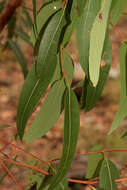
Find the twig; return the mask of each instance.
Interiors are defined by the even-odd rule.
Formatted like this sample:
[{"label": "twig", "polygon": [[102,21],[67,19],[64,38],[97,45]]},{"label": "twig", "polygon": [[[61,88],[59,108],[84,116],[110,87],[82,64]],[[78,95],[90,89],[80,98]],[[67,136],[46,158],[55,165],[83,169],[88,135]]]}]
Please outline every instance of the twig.
[{"label": "twig", "polygon": [[17,149],[18,149],[31,156],[36,159],[49,166],[50,166],[50,163],[39,158],[35,155],[31,153],[28,152],[22,148],[17,146],[18,145],[16,145],[12,143],[10,144]]},{"label": "twig", "polygon": [[19,190],[23,190],[23,189],[19,183],[17,181],[15,177],[11,172],[11,170],[10,172],[8,168],[1,160],[0,162],[2,166],[8,173],[11,178],[17,186],[19,189]]},{"label": "twig", "polygon": [[38,168],[39,167],[29,165],[27,164],[12,160],[13,159],[8,158],[4,158],[0,157],[0,159],[9,163],[13,163],[14,165],[22,167],[31,169],[36,171],[44,175],[49,175],[47,176],[52,175],[47,172],[43,170]]},{"label": "twig", "polygon": [[0,152],[1,152],[7,148],[11,143],[12,142],[9,142],[5,144],[0,150]]},{"label": "twig", "polygon": [[118,27],[114,25],[111,19],[109,18],[110,23],[119,34],[122,40],[126,42],[127,42],[127,39],[125,35],[120,31]]},{"label": "twig", "polygon": [[[82,181],[84,180],[79,180],[68,178],[68,181],[74,183],[84,184],[91,185],[97,185],[98,183],[98,181],[91,181],[93,180],[85,181],[86,180]],[[121,179],[116,179],[115,182],[118,183],[125,181],[127,181],[127,178],[119,178]]]},{"label": "twig", "polygon": [[[117,152],[127,152],[127,149],[113,149],[109,150],[102,150],[94,152],[89,152],[77,154],[74,156],[76,157],[84,155],[95,154],[99,154],[100,153],[105,154],[103,153]],[[56,159],[51,160],[48,162],[52,162],[60,160],[60,158],[56,158]]]}]

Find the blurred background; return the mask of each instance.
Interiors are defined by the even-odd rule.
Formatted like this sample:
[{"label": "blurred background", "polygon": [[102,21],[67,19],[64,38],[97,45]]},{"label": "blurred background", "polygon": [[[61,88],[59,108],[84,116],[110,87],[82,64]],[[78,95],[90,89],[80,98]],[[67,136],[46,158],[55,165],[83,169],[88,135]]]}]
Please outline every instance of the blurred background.
[{"label": "blurred background", "polygon": [[[113,120],[118,107],[120,95],[120,84],[119,61],[119,50],[121,42],[119,34],[116,30],[112,29],[110,32],[110,37],[112,41],[112,65],[108,80],[101,97],[94,108],[88,114],[81,110],[80,131],[76,154],[82,154],[89,151],[96,144],[102,145],[102,149],[127,148],[127,139],[120,138],[127,129],[127,120],[124,120],[120,127],[116,132],[109,136],[107,134]],[[0,130],[0,147],[1,149],[6,141],[11,141],[16,133],[16,114],[19,96],[24,80],[20,65],[12,51],[6,46],[7,36],[7,28],[6,26],[0,34],[0,126],[2,126]],[[60,153],[62,149],[62,135],[64,119],[63,114],[61,114],[60,118],[52,129],[42,138],[33,143],[21,145],[19,141],[19,146],[45,160],[49,160],[59,158],[61,154]],[[29,35],[30,37],[31,27],[27,22],[27,18],[24,12],[26,9],[32,19],[32,2],[24,0],[24,3],[18,9],[15,14],[18,18],[16,22],[17,30],[17,36],[16,40],[22,51],[29,69],[34,62],[33,47],[20,38],[18,33],[21,29]],[[73,59],[75,64],[74,81],[79,81],[84,79],[84,74],[80,66],[76,38],[76,32],[75,30],[68,45],[67,49]],[[67,176],[77,179],[84,179],[85,172],[86,168],[87,156],[78,156],[74,161],[70,170]],[[127,155],[126,151],[122,153],[116,152],[108,154],[108,157],[116,163],[121,172],[121,176],[127,177],[127,173],[126,171],[127,163],[126,161]],[[121,32],[127,37],[127,9],[126,7],[117,26]],[[18,182],[25,186],[27,180],[26,175],[27,171],[17,167],[13,169],[13,173],[17,176]],[[2,190],[18,189],[8,176],[2,185],[0,185]],[[72,189],[77,190],[88,190],[91,188],[77,184],[70,184]],[[23,154],[22,151],[18,151],[19,158],[24,161],[30,161],[31,159],[27,154]],[[39,110],[44,98],[43,98],[36,109],[29,121],[28,127]],[[127,184],[124,182],[119,185],[120,190],[127,189]],[[14,150],[8,147],[6,153],[13,156]],[[38,11],[43,1],[38,0]],[[3,169],[1,168],[0,176],[4,173]],[[3,126],[9,126],[11,127],[5,128]],[[0,15],[2,11],[0,7]],[[80,94],[80,88],[79,90],[79,96]]]}]

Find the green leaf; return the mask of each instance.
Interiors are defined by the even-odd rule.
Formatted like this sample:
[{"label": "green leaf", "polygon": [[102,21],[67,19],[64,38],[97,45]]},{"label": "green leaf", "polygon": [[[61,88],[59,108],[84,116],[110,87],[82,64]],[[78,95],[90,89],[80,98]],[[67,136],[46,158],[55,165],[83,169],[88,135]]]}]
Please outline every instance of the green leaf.
[{"label": "green leaf", "polygon": [[79,107],[77,99],[73,91],[72,90],[67,88],[65,95],[65,111],[64,128],[64,139],[63,152],[62,157],[60,162],[59,167],[55,176],[53,176],[49,187],[48,190],[53,190],[65,176],[68,170],[73,159],[74,153],[75,153],[78,136],[80,121]]},{"label": "green leaf", "polygon": [[70,39],[74,30],[75,26],[77,22],[77,0],[73,0],[73,2],[70,13],[70,20],[72,21],[69,21],[70,23],[67,28],[64,35],[62,45],[63,43],[63,47],[66,47],[69,42]]},{"label": "green leaf", "polygon": [[102,67],[101,66],[100,72],[99,81],[96,87],[94,88],[91,83],[89,79],[89,78],[86,77],[84,83],[83,87],[82,94],[80,101],[81,107],[82,109],[85,108],[85,111],[90,111],[94,106],[100,97],[104,88],[105,84],[107,80],[110,68],[110,65],[112,61],[112,45],[111,41],[109,37],[109,33],[107,31],[107,34],[105,40],[103,51],[103,58],[106,64],[108,64]]},{"label": "green leaf", "polygon": [[102,164],[101,171],[100,169],[99,183],[99,187],[102,188],[106,189],[107,190],[118,190],[117,186],[115,182],[116,179],[120,178],[120,176],[119,172],[114,164],[109,160],[105,159]]},{"label": "green leaf", "polygon": [[31,142],[44,135],[51,129],[56,122],[59,117],[61,113],[61,107],[63,95],[65,89],[65,85],[63,80],[59,80],[61,81],[56,82],[51,89],[44,102],[41,107],[40,111],[36,117],[35,118],[26,134],[25,133],[24,139],[25,141],[30,142]]},{"label": "green leaf", "polygon": [[[64,49],[63,52],[63,57],[64,69],[70,83],[70,84],[72,83],[74,68],[74,64],[72,59],[68,52]],[[60,55],[58,55],[58,63],[56,67],[56,69],[54,75],[52,79],[52,84],[56,81],[61,79],[62,77],[62,72],[61,68],[62,70],[61,66]]]},{"label": "green leaf", "polygon": [[116,25],[122,13],[122,12],[125,8],[127,4],[127,0],[123,0],[122,1],[120,0],[119,0],[115,1],[117,0],[112,0],[112,6],[110,16],[111,20],[114,25]]},{"label": "green leaf", "polygon": [[[56,122],[59,117],[61,113],[62,105],[62,101],[65,88],[64,80],[60,80],[63,77],[61,75],[60,60],[57,65],[57,69],[54,76],[52,81],[53,85],[50,91],[41,107],[39,114],[35,117],[35,119],[32,123],[29,130],[27,132],[24,136],[24,141],[25,139],[28,143],[29,142],[33,141],[42,136],[51,129]],[[64,68],[70,82],[70,83],[72,82],[74,66],[73,68],[73,62],[69,54],[64,49],[63,54],[63,56]],[[60,81],[58,81],[59,79]]]},{"label": "green leaf", "polygon": [[[59,10],[62,6],[61,1],[53,1],[55,2],[51,2],[45,5],[45,6],[43,5],[41,9],[40,9],[38,14],[37,17],[37,29],[39,34],[41,30],[44,26],[50,17]],[[36,41],[36,37],[33,29],[31,35],[31,40],[30,40],[32,43],[34,45]]]},{"label": "green leaf", "polygon": [[127,115],[127,105],[126,107],[127,99],[127,44],[125,43],[123,43],[120,49],[120,81],[121,85],[120,96],[120,104],[114,120],[109,131],[109,135],[110,134],[116,129],[117,129],[120,124],[125,118]]},{"label": "green leaf", "polygon": [[18,27],[16,27],[15,32],[16,36],[17,34],[18,36],[19,37],[24,41],[31,45],[30,39],[27,33],[22,30],[22,28]]},{"label": "green leaf", "polygon": [[[39,51],[39,56],[37,60],[37,64],[34,65],[29,73],[27,78],[23,86],[19,101],[17,117],[17,124],[18,134],[20,137],[22,139],[27,121],[34,109],[37,104],[45,92],[52,78],[56,67],[57,61],[57,50],[58,46],[57,45],[54,41],[57,35],[57,42],[58,44],[60,34],[62,30],[65,25],[65,20],[63,11],[58,11],[52,18],[52,19],[47,27],[44,39],[42,40]],[[52,34],[55,30],[55,38],[52,38]],[[38,79],[37,73],[37,69],[39,73],[39,77]],[[55,29],[57,28],[58,30]],[[50,39],[51,41],[48,40]],[[44,57],[41,56],[43,55]]]},{"label": "green leaf", "polygon": [[[88,164],[86,172],[86,178],[89,179],[96,177],[100,176],[99,175],[99,173],[101,166],[102,162],[104,158],[103,154],[101,153],[97,154],[90,154],[88,157]],[[94,146],[91,150],[91,152],[95,152],[101,150],[101,147],[99,146]]]},{"label": "green leaf", "polygon": [[127,98],[123,98],[120,103],[118,110],[115,116],[115,119],[114,119],[108,134],[110,135],[113,131],[117,129],[121,123],[125,118],[127,115]]},{"label": "green leaf", "polygon": [[100,0],[88,0],[82,15],[79,18],[77,22],[76,28],[77,30],[77,40],[79,53],[80,63],[83,69],[87,76],[89,75],[88,67],[89,63],[89,55],[90,37],[90,33],[93,23],[98,12],[100,8]]},{"label": "green leaf", "polygon": [[83,14],[84,10],[84,8],[88,0],[78,0],[78,15],[81,16]]},{"label": "green leaf", "polygon": [[[37,74],[39,77],[45,74],[47,74],[45,70],[43,68],[46,64],[48,61],[49,68],[48,72],[51,72],[53,65],[56,65],[57,59],[57,54],[59,46],[60,41],[60,37],[62,30],[66,23],[65,14],[65,9],[58,11],[52,18],[52,19],[48,25],[46,29],[42,39],[40,43],[39,51],[37,60],[36,67]],[[47,71],[47,66],[46,69]],[[52,64],[52,68],[51,66]]]},{"label": "green leaf", "polygon": [[75,25],[77,21],[76,17],[67,28],[64,35],[63,41],[62,45],[63,43],[63,47],[66,47],[71,37],[74,30]]},{"label": "green leaf", "polygon": [[112,43],[110,39],[109,33],[108,29],[107,32],[104,44],[103,51],[103,58],[105,63],[107,64],[111,64],[112,62]]},{"label": "green leaf", "polygon": [[24,16],[25,16],[25,20],[23,20],[27,23],[26,24],[25,26],[29,27],[31,29],[33,24],[32,21],[32,19],[29,13],[26,8],[22,7],[22,11]]},{"label": "green leaf", "polygon": [[83,89],[83,93],[81,99],[81,108],[84,108],[86,112],[90,111],[94,106],[100,97],[104,88],[104,87],[106,83],[109,72],[110,66],[108,63],[107,65],[106,65],[102,67],[100,72],[99,81],[96,87],[93,87],[90,81],[86,78],[85,81]]},{"label": "green leaf", "polygon": [[9,46],[16,57],[21,67],[22,71],[24,75],[24,78],[26,78],[28,71],[27,67],[27,63],[26,62],[23,54],[20,48],[17,43],[11,40],[9,40]]},{"label": "green leaf", "polygon": [[94,21],[92,29],[90,36],[90,41],[89,64],[89,72],[91,81],[93,84],[93,86],[96,86],[98,82],[99,79],[100,67],[102,55],[104,43],[105,38],[106,34],[108,19],[110,9],[112,0],[103,0],[102,3],[101,8],[95,19],[95,23]]}]

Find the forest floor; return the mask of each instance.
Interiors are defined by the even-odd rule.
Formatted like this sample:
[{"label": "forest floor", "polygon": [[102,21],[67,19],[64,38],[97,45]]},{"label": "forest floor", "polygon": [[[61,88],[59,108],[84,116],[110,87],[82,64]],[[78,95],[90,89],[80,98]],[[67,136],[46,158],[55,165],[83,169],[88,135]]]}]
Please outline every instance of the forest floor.
[{"label": "forest floor", "polygon": [[[106,85],[103,93],[100,99],[97,103],[95,107],[90,112],[86,113],[83,111],[81,111],[80,119],[80,131],[76,154],[82,154],[89,151],[93,146],[97,144],[102,145],[102,149],[127,148],[127,140],[121,138],[122,134],[126,131],[127,122],[126,120],[122,123],[120,128],[116,132],[109,136],[107,134],[112,122],[118,107],[120,94],[119,67],[118,60],[118,56],[120,44],[120,40],[119,35],[116,30],[111,32],[111,37],[113,44],[113,58],[112,67],[119,74],[114,78],[109,78]],[[0,148],[2,148],[7,142],[11,142],[14,138],[13,137],[16,133],[16,114],[19,96],[23,82],[23,77],[19,66],[15,58],[12,53],[8,49],[4,52],[0,51],[0,126],[4,126],[9,125],[9,128],[1,129],[0,138]],[[28,144],[24,142],[23,146],[19,141],[17,146],[24,148],[26,151],[31,153],[44,160],[49,160],[59,158],[61,154],[62,146],[62,139],[63,123],[64,117],[62,113],[60,117],[55,125],[45,136],[38,140],[32,143]],[[113,153],[107,154],[108,158],[113,160],[118,166],[121,171],[121,175],[127,178],[127,175],[125,171],[127,162],[126,161],[127,153],[118,153]],[[30,155],[23,153],[23,151],[15,148],[10,144],[4,153],[9,154],[10,157],[17,153],[19,161],[26,162],[32,160]],[[76,171],[82,171],[82,168],[85,172],[87,158],[84,155],[83,160],[79,157],[72,167],[72,172],[74,177],[78,175]],[[13,172],[16,177],[18,182],[24,187],[25,185],[25,180],[27,171],[18,167],[14,167]],[[75,36],[73,36],[71,42],[67,48],[75,62],[79,63],[78,55],[76,47]],[[33,62],[33,57],[32,48],[25,45],[21,43],[25,56],[29,66],[31,66]],[[3,190],[12,190],[18,189],[14,183],[13,186],[10,177],[6,177],[5,182],[0,187]],[[119,27],[121,32],[125,33],[127,28],[125,24],[121,24]],[[127,183],[121,184],[119,189],[123,190],[127,189]],[[72,189],[80,189],[82,190],[89,189],[89,187],[80,187],[78,186]],[[38,107],[30,120],[29,124],[36,113],[39,109]],[[3,173],[5,171],[1,168],[0,177]]]}]

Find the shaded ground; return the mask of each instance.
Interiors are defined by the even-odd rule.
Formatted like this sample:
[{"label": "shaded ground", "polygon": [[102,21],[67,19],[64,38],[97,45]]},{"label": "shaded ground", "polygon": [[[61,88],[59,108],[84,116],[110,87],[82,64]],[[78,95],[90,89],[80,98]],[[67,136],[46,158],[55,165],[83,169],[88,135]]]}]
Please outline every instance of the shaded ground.
[{"label": "shaded ground", "polygon": [[[123,123],[121,129],[117,130],[116,133],[110,136],[107,136],[107,133],[117,110],[118,105],[119,101],[119,93],[120,89],[119,84],[119,77],[113,79],[109,79],[105,88],[103,94],[93,110],[88,113],[81,112],[81,116],[80,129],[79,139],[77,149],[77,153],[83,153],[89,151],[91,147],[97,144],[102,144],[104,149],[121,148],[127,148],[127,141],[120,138],[122,134],[127,123],[125,120]],[[16,114],[18,99],[23,81],[23,77],[19,67],[15,58],[9,50],[5,52],[0,51],[0,126],[5,125],[11,126],[11,128],[1,129],[0,138],[0,148],[4,147],[3,146],[2,140],[8,141],[11,140],[16,133]],[[49,160],[60,157],[60,153],[62,149],[62,140],[63,118],[63,113],[54,127],[42,138],[33,143],[29,144],[24,144],[24,148],[28,151],[36,155],[40,158],[44,160]],[[117,56],[120,44],[118,32],[112,32],[113,50],[113,68],[117,68],[115,69],[118,70],[118,58]],[[109,157],[117,163],[119,168],[125,168],[127,153],[110,153]],[[77,175],[77,170],[84,168],[85,171],[86,156],[82,158],[84,159],[79,159],[73,167],[73,174]],[[32,52],[31,48],[24,46],[24,44],[21,44],[24,49],[25,55],[29,65],[33,64]],[[75,52],[75,39],[73,39],[70,44],[68,48],[74,60],[78,62],[78,58],[77,49]],[[20,183],[25,185],[24,178],[26,173],[22,170],[15,168],[13,172],[16,174],[17,178]],[[7,177],[6,182],[0,187],[3,190],[17,189],[16,185],[12,186],[11,180]],[[20,159],[26,160],[30,160],[30,157],[25,154],[22,156],[22,152],[18,151],[18,154],[21,155]],[[121,31],[125,33],[126,29],[125,24],[121,26]],[[10,155],[14,155],[11,149],[6,150]],[[126,189],[127,187],[125,183],[124,183],[121,189]],[[125,172],[123,169],[122,172],[125,178]],[[1,170],[1,174],[4,172]],[[80,188],[78,185],[77,189]],[[81,188],[83,190],[84,187]],[[86,188],[87,190],[90,188]]]}]

